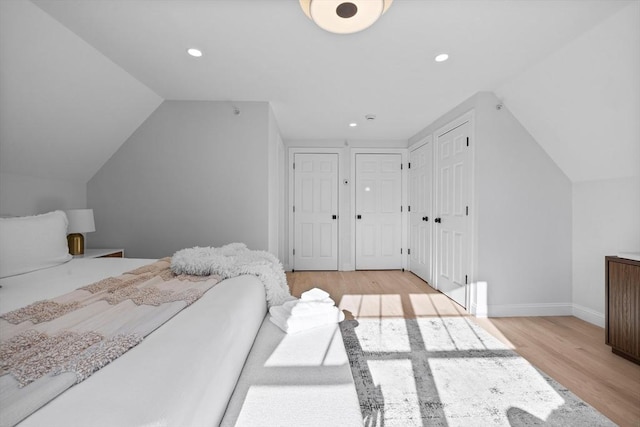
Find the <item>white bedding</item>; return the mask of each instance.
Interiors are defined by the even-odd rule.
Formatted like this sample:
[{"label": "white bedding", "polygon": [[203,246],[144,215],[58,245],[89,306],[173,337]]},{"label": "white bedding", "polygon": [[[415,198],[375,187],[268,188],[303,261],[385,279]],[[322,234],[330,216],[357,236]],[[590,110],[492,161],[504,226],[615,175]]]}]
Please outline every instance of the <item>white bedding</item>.
[{"label": "white bedding", "polygon": [[353,379],[339,326],[332,324],[293,334],[286,334],[271,322],[266,317],[262,325],[222,421],[221,427],[285,426],[306,427],[326,426],[363,427],[363,420]]},{"label": "white bedding", "polygon": [[[220,422],[258,330],[266,314],[265,292],[262,283],[255,276],[241,276],[222,281],[195,303],[148,336],[143,342],[80,384],[76,385],[24,420],[19,426],[217,426]],[[62,265],[22,275],[0,279],[0,314],[42,299],[55,297],[92,282],[150,263],[155,260],[101,258],[97,259],[74,259]],[[0,419],[7,408],[0,408]]]}]

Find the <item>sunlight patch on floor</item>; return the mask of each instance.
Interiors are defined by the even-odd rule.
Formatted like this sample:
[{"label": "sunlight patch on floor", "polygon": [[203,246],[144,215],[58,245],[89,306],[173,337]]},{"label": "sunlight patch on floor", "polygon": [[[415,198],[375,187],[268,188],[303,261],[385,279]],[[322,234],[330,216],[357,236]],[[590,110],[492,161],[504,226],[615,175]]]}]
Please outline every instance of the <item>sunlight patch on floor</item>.
[{"label": "sunlight patch on floor", "polygon": [[499,340],[509,349],[516,349],[516,345],[511,342],[489,318],[475,318],[474,320],[476,324],[480,325],[481,327]]},{"label": "sunlight patch on floor", "polygon": [[496,338],[486,333],[479,333],[479,327],[472,324],[468,318],[459,318],[446,317],[438,318],[418,319],[422,341],[426,350],[431,352],[444,351],[494,350],[505,350],[505,345]]},{"label": "sunlight patch on floor", "polygon": [[369,360],[368,365],[372,379],[379,394],[379,402],[383,403],[382,411],[377,416],[383,419],[381,423],[368,425],[384,425],[389,426],[393,425],[404,426],[417,425],[421,424],[421,414],[415,382],[413,378],[413,368],[410,360]]},{"label": "sunlight patch on floor", "polygon": [[[476,358],[429,358],[429,365],[440,400],[449,404],[442,407],[450,426],[456,425],[456,420],[460,418],[461,414],[477,412],[475,415],[478,425],[491,424],[496,425],[498,419],[508,426],[508,411],[512,408],[517,408],[543,420],[547,420],[551,414],[565,403],[558,393],[551,387],[539,373],[522,358],[486,357]],[[496,411],[484,412],[485,402],[491,402]],[[514,391],[514,381],[519,381],[521,389]],[[518,372],[518,378],[514,378],[513,372]],[[465,396],[464,400],[459,398]]]},{"label": "sunlight patch on floor", "polygon": [[396,294],[344,294],[339,303],[340,310],[345,310],[350,312],[354,317],[367,318],[402,317],[404,317],[404,312],[402,306],[402,300],[400,295]]},{"label": "sunlight patch on floor", "polygon": [[406,326],[405,319],[388,319],[367,319],[359,324],[355,329],[356,335],[364,352],[372,352],[408,353],[412,350]]}]

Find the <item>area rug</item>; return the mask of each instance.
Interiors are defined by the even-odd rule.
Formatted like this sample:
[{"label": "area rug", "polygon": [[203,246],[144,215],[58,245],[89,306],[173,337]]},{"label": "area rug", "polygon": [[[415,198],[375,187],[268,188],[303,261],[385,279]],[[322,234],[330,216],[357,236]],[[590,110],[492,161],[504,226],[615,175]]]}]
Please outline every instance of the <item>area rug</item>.
[{"label": "area rug", "polygon": [[531,365],[527,361],[483,329],[464,317],[439,318],[439,317],[411,319],[396,318],[347,320],[340,324],[359,398],[366,427],[419,426],[615,426],[612,422],[561,385]]}]

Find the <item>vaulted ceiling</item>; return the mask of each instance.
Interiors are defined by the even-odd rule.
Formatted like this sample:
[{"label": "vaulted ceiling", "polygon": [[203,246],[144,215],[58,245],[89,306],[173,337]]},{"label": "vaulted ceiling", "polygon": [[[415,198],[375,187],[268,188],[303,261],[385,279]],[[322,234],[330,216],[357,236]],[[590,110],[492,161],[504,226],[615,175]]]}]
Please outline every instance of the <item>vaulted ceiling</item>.
[{"label": "vaulted ceiling", "polygon": [[[600,139],[606,126],[594,119],[602,114],[603,120],[627,123],[625,115],[639,111],[640,89],[623,95],[620,102],[621,85],[638,89],[636,72],[640,70],[638,1],[443,1],[396,0],[388,11],[373,27],[352,35],[333,35],[318,28],[302,12],[296,0],[3,0],[0,5],[0,150],[2,171],[20,173],[28,164],[32,175],[87,181],[164,98],[186,100],[270,101],[284,140],[406,140],[442,114],[479,90],[495,91],[572,180],[611,178],[611,172],[620,168],[608,165],[606,174],[585,173],[590,170],[594,158],[602,157],[593,140],[581,143],[566,142],[578,132],[589,139],[589,126],[596,126],[595,136]],[[624,129],[616,135],[624,150],[634,150],[638,128]],[[616,47],[611,63],[587,60],[605,48]],[[589,152],[586,159],[571,156],[577,145],[582,144]],[[195,59],[186,54],[187,47],[199,47],[205,56]],[[434,63],[435,54],[446,52],[450,55],[448,62]],[[623,109],[624,122],[611,116],[617,108]],[[623,174],[638,174],[634,165],[625,165]],[[593,88],[593,81],[609,81],[603,87]],[[629,70],[617,75],[611,72],[621,66]],[[365,114],[376,114],[376,121],[365,121]],[[83,159],[83,167],[69,159]],[[583,111],[589,99],[595,105]]]}]

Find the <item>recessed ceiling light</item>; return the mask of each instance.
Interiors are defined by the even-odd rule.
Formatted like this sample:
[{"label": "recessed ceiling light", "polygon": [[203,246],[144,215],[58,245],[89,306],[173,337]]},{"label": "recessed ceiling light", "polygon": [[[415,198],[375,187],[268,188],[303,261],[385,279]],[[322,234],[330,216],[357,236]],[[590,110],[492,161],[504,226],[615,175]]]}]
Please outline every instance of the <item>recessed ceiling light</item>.
[{"label": "recessed ceiling light", "polygon": [[438,62],[442,62],[446,61],[449,57],[449,55],[445,53],[441,53],[443,54],[440,54],[435,57],[435,61]]},{"label": "recessed ceiling light", "polygon": [[353,127],[357,127],[357,123],[353,122],[348,124],[350,125],[348,126]]},{"label": "recessed ceiling light", "polygon": [[201,50],[194,48],[190,48],[186,50],[188,54],[194,57],[200,57],[203,55]]}]

